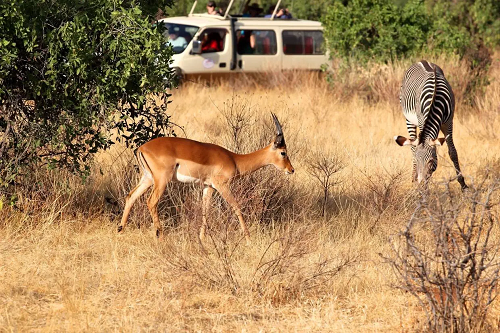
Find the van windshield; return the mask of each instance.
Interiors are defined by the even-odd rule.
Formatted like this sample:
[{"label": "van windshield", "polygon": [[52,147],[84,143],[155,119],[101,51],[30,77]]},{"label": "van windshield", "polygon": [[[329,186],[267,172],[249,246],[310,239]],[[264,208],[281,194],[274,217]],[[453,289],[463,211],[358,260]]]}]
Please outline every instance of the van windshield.
[{"label": "van windshield", "polygon": [[183,52],[194,36],[200,27],[187,25],[170,23],[165,23],[167,30],[164,35],[167,37],[167,43],[172,46],[175,55]]}]

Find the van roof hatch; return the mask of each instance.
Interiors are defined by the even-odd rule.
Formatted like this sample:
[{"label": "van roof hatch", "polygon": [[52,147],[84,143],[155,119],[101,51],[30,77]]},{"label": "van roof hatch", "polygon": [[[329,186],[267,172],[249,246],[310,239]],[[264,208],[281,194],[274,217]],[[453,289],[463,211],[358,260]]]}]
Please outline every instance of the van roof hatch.
[{"label": "van roof hatch", "polygon": [[[278,0],[278,1],[270,18],[268,19],[273,20],[274,20],[275,17],[279,7],[281,3],[281,0]],[[223,16],[223,19],[225,19],[229,16],[229,12],[232,7],[234,0],[231,0]],[[197,4],[198,0],[195,0],[191,9],[188,16],[193,16],[193,13]],[[240,12],[241,10],[241,5],[240,7]]]}]

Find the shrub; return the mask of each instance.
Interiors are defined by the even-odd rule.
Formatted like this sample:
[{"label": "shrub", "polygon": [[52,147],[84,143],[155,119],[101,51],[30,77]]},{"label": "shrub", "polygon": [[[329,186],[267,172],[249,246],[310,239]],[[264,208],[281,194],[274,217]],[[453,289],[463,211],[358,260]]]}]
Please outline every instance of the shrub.
[{"label": "shrub", "polygon": [[18,177],[29,175],[32,170],[43,166],[67,168],[72,171],[88,172],[93,154],[109,147],[117,140],[122,140],[131,145],[139,144],[168,130],[170,120],[166,112],[168,94],[164,94],[172,75],[169,65],[172,49],[165,47],[162,27],[150,25],[157,8],[169,4],[170,0],[118,1],[96,0],[75,1],[61,0],[10,0],[0,3],[0,187],[6,187],[16,182],[27,183],[30,179]]},{"label": "shrub", "polygon": [[327,40],[327,46],[333,55],[347,60],[352,59],[363,62],[370,60],[381,62],[393,60],[399,57],[410,56],[421,50],[426,43],[426,39],[430,24],[429,18],[425,14],[425,8],[421,2],[411,2],[401,9],[388,0],[356,0],[347,2],[345,5],[338,1],[331,6],[322,20],[325,27],[325,36]]},{"label": "shrub", "polygon": [[490,184],[483,183],[474,188],[464,197],[454,194],[450,189],[449,182],[444,184],[444,188],[422,198],[419,205],[404,230],[392,241],[393,257],[388,259],[398,279],[397,287],[410,293],[419,300],[427,315],[429,329],[436,332],[478,332],[482,329],[491,330],[487,326],[488,312],[492,303],[498,294],[497,287],[500,276],[500,268],[497,256],[500,246],[495,240],[498,233],[498,197],[500,188],[498,179],[494,179]]}]

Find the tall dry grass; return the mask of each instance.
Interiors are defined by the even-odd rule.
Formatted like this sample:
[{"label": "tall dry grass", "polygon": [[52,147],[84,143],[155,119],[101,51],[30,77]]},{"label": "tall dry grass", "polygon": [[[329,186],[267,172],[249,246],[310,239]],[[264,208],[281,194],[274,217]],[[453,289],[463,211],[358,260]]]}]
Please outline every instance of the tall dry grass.
[{"label": "tall dry grass", "polygon": [[[139,178],[132,151],[118,147],[100,156],[95,170],[85,182],[61,171],[42,171],[34,175],[31,187],[19,192],[16,207],[0,209],[0,331],[93,331],[312,332],[420,331],[427,324],[424,310],[411,295],[392,288],[396,281],[389,267],[380,256],[388,257],[392,249],[387,237],[403,229],[418,203],[418,195],[410,181],[411,152],[393,143],[392,136],[406,133],[404,118],[399,108],[398,91],[403,73],[410,63],[403,61],[389,66],[337,71],[329,83],[318,75],[309,73],[263,74],[264,78],[242,77],[209,85],[205,82],[189,82],[173,92],[170,110],[180,136],[212,142],[242,153],[250,152],[270,142],[274,132],[270,112],[276,113],[283,125],[290,158],[297,172],[292,176],[286,176],[269,167],[236,181],[232,188],[243,205],[243,213],[250,226],[252,246],[245,245],[239,232],[237,219],[224,201],[216,194],[210,211],[208,241],[200,245],[197,235],[201,220],[201,188],[196,186],[170,184],[160,204],[161,219],[167,231],[165,242],[159,242],[154,237],[144,197],[137,201],[130,217],[130,226],[121,236],[116,233],[124,198]],[[467,183],[484,176],[491,182],[500,175],[500,147],[495,129],[500,125],[500,63],[498,54],[490,70],[490,84],[473,108],[462,103],[467,77],[466,66],[456,59],[428,59],[441,65],[455,90],[457,101],[454,138]],[[343,167],[332,175],[332,185],[326,192],[310,166],[322,165],[321,158]],[[436,182],[453,178],[455,173],[446,149],[440,149],[438,169],[433,177]],[[489,327],[498,328],[499,305],[495,303],[487,319]],[[452,191],[460,192],[459,183],[451,182]]]}]

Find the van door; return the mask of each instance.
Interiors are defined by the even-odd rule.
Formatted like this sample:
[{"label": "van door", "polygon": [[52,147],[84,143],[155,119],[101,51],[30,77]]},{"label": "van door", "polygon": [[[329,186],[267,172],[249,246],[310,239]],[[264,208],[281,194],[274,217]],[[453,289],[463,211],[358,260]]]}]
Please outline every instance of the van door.
[{"label": "van door", "polygon": [[198,34],[198,40],[201,41],[202,47],[202,54],[187,54],[182,60],[182,69],[185,74],[199,74],[222,73],[226,73],[230,71],[231,53],[231,40],[229,30],[225,28],[206,28]]},{"label": "van door", "polygon": [[239,26],[236,31],[237,65],[237,71],[242,72],[254,72],[270,70],[281,70],[281,61],[277,51],[277,36],[276,32],[273,28],[259,27],[258,29]]},{"label": "van door", "polygon": [[292,29],[283,29],[282,34],[282,45],[283,49],[282,66],[284,70],[295,69],[306,69],[311,70],[315,69],[320,70],[323,64],[327,63],[328,59],[324,52],[323,39],[323,31],[319,30],[301,30],[294,28]]}]

